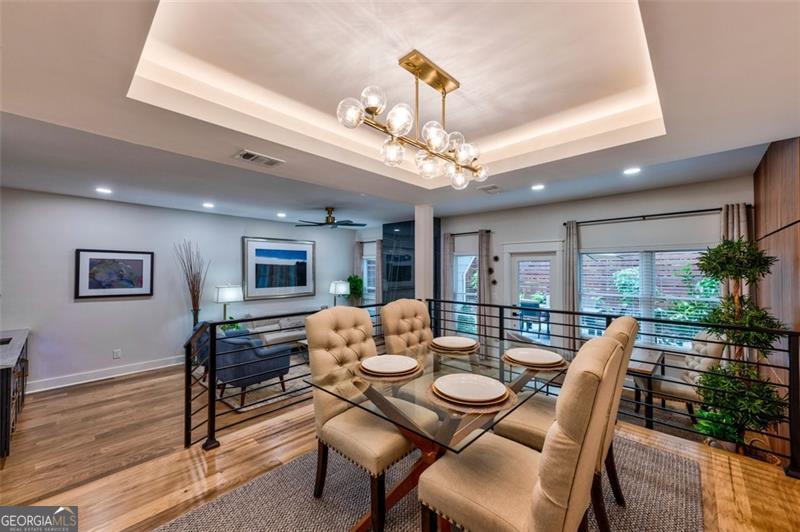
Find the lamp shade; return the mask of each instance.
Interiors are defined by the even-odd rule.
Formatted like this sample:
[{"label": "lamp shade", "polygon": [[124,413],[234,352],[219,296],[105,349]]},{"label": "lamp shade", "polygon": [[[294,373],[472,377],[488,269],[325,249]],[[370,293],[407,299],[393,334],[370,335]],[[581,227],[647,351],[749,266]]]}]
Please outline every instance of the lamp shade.
[{"label": "lamp shade", "polygon": [[243,301],[243,291],[241,285],[226,286],[216,286],[216,295],[215,302],[220,303],[227,303]]},{"label": "lamp shade", "polygon": [[350,289],[349,282],[340,280],[331,282],[330,287],[330,293],[336,296],[343,295],[350,295]]}]

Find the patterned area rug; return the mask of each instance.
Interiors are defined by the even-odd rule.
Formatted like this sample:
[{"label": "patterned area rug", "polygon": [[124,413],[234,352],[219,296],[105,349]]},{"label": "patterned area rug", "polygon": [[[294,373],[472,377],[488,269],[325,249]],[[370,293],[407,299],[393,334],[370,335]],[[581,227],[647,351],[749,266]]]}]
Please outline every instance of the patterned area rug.
[{"label": "patterned area rug", "polygon": [[[326,487],[322,499],[313,499],[312,492],[315,473],[316,453],[307,454],[256,479],[207,504],[187,513],[159,529],[163,532],[267,530],[310,531],[346,531],[369,506],[369,480],[367,474],[340,457],[334,452],[330,452]],[[616,506],[608,482],[604,482],[604,492],[612,530],[616,532],[665,531],[703,531],[703,516],[699,466],[693,461],[622,438],[616,437],[614,444],[619,474],[627,502],[627,508]],[[415,491],[387,513],[386,530],[396,532],[417,531],[420,527],[419,506]],[[413,454],[391,469],[387,479],[388,487],[399,481],[416,458]],[[589,528],[597,530],[593,518]]]}]

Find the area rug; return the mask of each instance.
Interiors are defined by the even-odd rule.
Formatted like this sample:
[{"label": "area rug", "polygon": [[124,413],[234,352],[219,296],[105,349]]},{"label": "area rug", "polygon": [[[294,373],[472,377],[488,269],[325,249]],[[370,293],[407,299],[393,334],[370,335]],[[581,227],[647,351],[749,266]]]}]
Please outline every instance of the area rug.
[{"label": "area rug", "polygon": [[[244,408],[240,408],[240,396],[241,388],[229,385],[225,388],[223,402],[237,413],[242,413],[264,407],[269,402],[262,402],[274,396],[280,395],[286,399],[309,393],[309,385],[304,381],[309,372],[309,367],[301,354],[291,354],[289,373],[284,378],[287,395],[283,396],[284,392],[279,383],[279,379],[275,378],[249,387],[246,394],[246,404]],[[207,383],[202,381],[203,367],[199,366],[195,369],[194,374],[198,381],[196,385],[207,389]],[[216,396],[219,397],[219,389]]]},{"label": "area rug", "polygon": [[[268,530],[293,531],[346,531],[369,508],[369,482],[367,474],[331,451],[324,494],[321,499],[313,499],[312,492],[315,474],[316,453],[310,453],[265,474],[207,504],[187,513],[158,529],[163,532]],[[703,515],[699,466],[694,461],[617,436],[614,443],[618,469],[627,503],[625,508],[617,506],[607,482],[603,486],[611,527],[615,532],[666,531],[703,531]],[[387,513],[386,531],[411,532],[420,530],[419,505],[414,491]],[[411,455],[391,469],[387,478],[388,487],[399,481],[417,457]],[[597,530],[593,518],[589,528]]]}]

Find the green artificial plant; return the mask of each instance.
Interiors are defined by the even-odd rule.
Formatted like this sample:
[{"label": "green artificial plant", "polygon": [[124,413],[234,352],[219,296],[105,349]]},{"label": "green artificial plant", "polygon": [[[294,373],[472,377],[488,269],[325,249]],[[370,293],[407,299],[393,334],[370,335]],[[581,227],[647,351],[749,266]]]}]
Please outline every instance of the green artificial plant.
[{"label": "green artificial plant", "polygon": [[780,333],[731,329],[730,325],[762,329],[784,329],[781,322],[743,293],[744,285],[753,286],[760,279],[771,273],[771,267],[778,260],[759,250],[754,242],[740,238],[736,240],[724,240],[717,246],[702,253],[698,260],[698,267],[705,276],[721,283],[728,283],[729,293],[722,298],[719,305],[709,311],[705,318],[711,332],[733,347],[733,360],[725,365],[714,366],[699,376],[697,392],[704,404],[698,413],[697,430],[711,437],[735,443],[741,450],[747,431],[762,431],[778,423],[783,417],[787,403],[768,379],[761,378],[757,366],[745,360],[745,346],[754,349],[762,359],[768,357],[773,345],[780,337]]},{"label": "green artificial plant", "polygon": [[352,305],[358,305],[363,297],[364,289],[364,284],[363,280],[360,276],[353,274],[348,277],[347,280],[349,284],[350,290],[349,298]]}]

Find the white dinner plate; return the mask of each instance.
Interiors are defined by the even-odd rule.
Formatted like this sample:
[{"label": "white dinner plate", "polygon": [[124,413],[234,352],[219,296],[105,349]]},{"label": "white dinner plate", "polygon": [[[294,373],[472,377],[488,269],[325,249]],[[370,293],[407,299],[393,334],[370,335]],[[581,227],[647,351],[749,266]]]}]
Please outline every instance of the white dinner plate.
[{"label": "white dinner plate", "polygon": [[432,384],[443,394],[458,400],[470,402],[487,402],[494,401],[502,397],[506,394],[506,386],[497,380],[486,376],[469,373],[460,373],[441,376]]},{"label": "white dinner plate", "polygon": [[366,358],[361,361],[362,367],[369,372],[375,374],[392,374],[403,373],[411,371],[418,367],[417,359],[401,355],[381,355]]},{"label": "white dinner plate", "polygon": [[535,348],[514,348],[506,351],[506,356],[513,360],[527,365],[538,366],[553,366],[561,364],[564,360],[562,356],[556,352]]},{"label": "white dinner plate", "polygon": [[477,341],[471,338],[455,336],[443,336],[441,337],[434,338],[432,342],[434,346],[446,350],[466,350],[476,347]]}]

